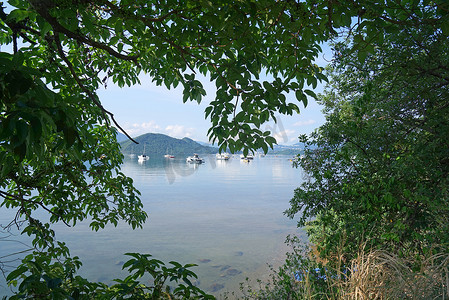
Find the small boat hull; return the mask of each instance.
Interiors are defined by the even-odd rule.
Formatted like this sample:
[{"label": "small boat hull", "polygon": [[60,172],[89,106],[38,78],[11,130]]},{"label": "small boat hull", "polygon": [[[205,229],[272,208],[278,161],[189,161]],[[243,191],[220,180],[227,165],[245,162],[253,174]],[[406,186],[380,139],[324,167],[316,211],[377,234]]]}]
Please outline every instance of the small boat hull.
[{"label": "small boat hull", "polygon": [[216,159],[219,160],[229,160],[230,156],[228,153],[217,153],[216,155]]},{"label": "small boat hull", "polygon": [[199,154],[195,154],[192,156],[190,156],[186,158],[186,162],[189,163],[193,163],[200,164],[204,162],[204,160],[197,155]]},{"label": "small boat hull", "polygon": [[139,155],[138,158],[139,161],[144,161],[149,160],[149,156],[148,156],[144,154],[143,155]]}]

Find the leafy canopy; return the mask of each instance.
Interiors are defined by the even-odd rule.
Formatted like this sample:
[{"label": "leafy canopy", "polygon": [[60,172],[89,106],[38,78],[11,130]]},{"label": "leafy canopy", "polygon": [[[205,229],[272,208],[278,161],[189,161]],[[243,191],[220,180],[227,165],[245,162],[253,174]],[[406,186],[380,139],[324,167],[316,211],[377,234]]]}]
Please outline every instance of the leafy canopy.
[{"label": "leafy canopy", "polygon": [[[335,44],[335,50],[339,55],[329,70],[330,83],[319,101],[324,105],[327,122],[315,132],[309,143],[319,147],[307,151],[306,158],[299,163],[310,178],[296,191],[287,214],[292,217],[301,212],[300,224],[304,226],[310,217],[316,217],[310,224],[310,233],[324,255],[334,254],[341,244],[345,244],[347,256],[356,255],[362,241],[369,241],[367,246],[382,248],[402,254],[420,254],[430,251],[446,251],[449,244],[448,225],[449,167],[448,163],[449,113],[448,103],[449,93],[449,39],[442,23],[432,22],[418,26],[404,27],[392,26],[383,32],[383,38],[375,43],[371,53],[362,60],[352,48],[353,44],[342,42]],[[437,7],[422,6],[417,13],[437,21],[439,14]],[[358,39],[355,35],[352,40],[355,44]]]},{"label": "leafy canopy", "polygon": [[[62,278],[55,270],[61,268],[41,259],[47,255],[64,258],[71,264],[67,247],[55,240],[50,224],[61,221],[70,226],[87,219],[94,230],[124,220],[134,227],[141,226],[147,217],[131,180],[120,172],[121,156],[112,123],[119,127],[111,113],[104,108],[96,94],[97,89],[111,80],[120,86],[131,86],[139,83],[139,75],[148,76],[158,84],[169,88],[183,85],[183,101],[201,101],[206,93],[196,74],[207,75],[217,86],[215,98],[205,110],[205,116],[212,122],[208,137],[223,149],[247,151],[262,148],[266,151],[276,142],[270,132],[261,130],[261,124],[275,118],[275,113],[290,114],[299,112],[299,104],[307,105],[307,96],[316,97],[312,89],[327,78],[313,62],[321,51],[320,44],[334,37],[344,28],[354,33],[354,43],[350,51],[361,63],[389,33],[424,26],[442,36],[449,35],[447,1],[387,1],[380,3],[369,1],[292,1],[260,0],[256,1],[192,0],[179,1],[115,0],[10,0],[8,8],[0,9],[0,45],[11,45],[11,53],[0,52],[0,193],[3,206],[18,211],[10,225],[24,226],[23,232],[34,237],[33,245],[45,254],[35,252],[35,260],[28,258],[11,278],[27,278],[25,282],[46,282],[44,290],[38,290],[41,296],[61,286],[60,278],[69,287],[73,282],[72,272],[80,265],[74,262]],[[36,210],[48,212],[48,220],[38,220]],[[287,93],[294,93],[298,102],[288,102]],[[37,263],[39,269],[30,268]]]}]

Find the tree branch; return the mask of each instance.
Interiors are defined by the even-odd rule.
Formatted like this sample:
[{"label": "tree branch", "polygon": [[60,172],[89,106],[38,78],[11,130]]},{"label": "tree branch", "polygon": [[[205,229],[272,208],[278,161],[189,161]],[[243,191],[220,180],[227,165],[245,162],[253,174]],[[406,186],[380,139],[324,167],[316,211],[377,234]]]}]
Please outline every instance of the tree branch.
[{"label": "tree branch", "polygon": [[[138,20],[146,22],[161,22],[168,18],[170,16],[174,14],[177,14],[183,11],[181,10],[177,10],[175,9],[162,16],[155,18],[140,17],[133,14],[131,15],[132,19]],[[100,2],[110,8],[110,10],[117,14],[121,16],[126,16],[130,17],[129,12],[124,12],[121,8],[107,0],[102,0]]]},{"label": "tree branch", "polygon": [[350,139],[349,137],[345,137],[345,140],[350,143],[354,145],[361,150],[364,154],[368,162],[371,167],[372,169],[373,167],[373,165],[371,161],[370,157],[364,148],[359,145],[355,142]]},{"label": "tree branch", "polygon": [[59,23],[57,19],[50,14],[47,9],[44,5],[39,5],[35,0],[30,2],[31,4],[40,15],[52,26],[54,31],[62,33],[71,38],[82,43],[87,44],[93,47],[104,50],[114,57],[124,60],[134,62],[137,66],[138,62],[137,61],[138,55],[131,56],[122,54],[116,51],[107,45],[90,39],[85,36],[71,31],[66,28]]},{"label": "tree branch", "polygon": [[57,33],[56,31],[54,36],[59,55],[63,60],[66,64],[70,71],[70,72],[80,88],[81,88],[94,103],[98,107],[101,109],[103,115],[108,127],[109,126],[108,119],[106,115],[107,114],[109,115],[113,122],[127,137],[129,139],[138,145],[139,143],[129,136],[129,135],[118,123],[114,118],[114,114],[105,109],[102,105],[96,98],[94,94],[88,89],[85,87],[76,73],[71,63],[65,55]]},{"label": "tree branch", "polygon": [[[5,198],[12,198],[22,202],[21,206],[23,210],[24,206],[23,202],[26,202],[38,205],[51,214],[56,216],[60,218],[60,219],[66,226],[71,227],[63,218],[62,216],[56,213],[47,207],[41,202],[29,200],[24,198],[25,197],[13,195],[3,191],[0,191],[0,195]],[[29,219],[33,219],[29,213],[25,212],[25,213]],[[17,218],[17,213],[15,219],[16,220]]]}]

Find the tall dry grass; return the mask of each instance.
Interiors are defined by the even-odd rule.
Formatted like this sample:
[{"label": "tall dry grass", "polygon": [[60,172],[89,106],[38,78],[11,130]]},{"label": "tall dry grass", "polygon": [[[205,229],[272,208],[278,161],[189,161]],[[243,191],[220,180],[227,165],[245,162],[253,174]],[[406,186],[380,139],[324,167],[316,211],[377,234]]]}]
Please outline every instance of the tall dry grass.
[{"label": "tall dry grass", "polygon": [[308,251],[294,249],[293,253],[289,253],[286,263],[277,271],[273,273],[271,283],[260,285],[259,289],[250,288],[242,285],[242,293],[237,299],[327,299],[337,300],[406,299],[449,299],[449,253],[428,254],[405,258],[390,252],[377,250],[372,250],[361,247],[357,257],[349,262],[344,262],[342,253],[336,251],[333,257],[325,261],[321,260],[316,256],[316,252],[308,248]]},{"label": "tall dry grass", "polygon": [[449,299],[449,253],[440,253],[427,256],[419,256],[412,258],[403,258],[386,251],[361,251],[357,257],[351,261],[351,267],[348,276],[341,276],[331,279],[333,285],[337,286],[340,292],[339,298],[344,299],[358,300],[371,299]]}]

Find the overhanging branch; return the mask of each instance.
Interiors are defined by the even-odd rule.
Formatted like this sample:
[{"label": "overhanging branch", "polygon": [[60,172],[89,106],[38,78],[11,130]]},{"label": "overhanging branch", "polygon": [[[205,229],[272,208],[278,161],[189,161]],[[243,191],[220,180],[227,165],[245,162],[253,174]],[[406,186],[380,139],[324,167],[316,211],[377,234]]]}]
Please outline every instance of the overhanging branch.
[{"label": "overhanging branch", "polygon": [[139,143],[129,136],[129,135],[118,123],[114,118],[114,114],[104,108],[102,104],[98,101],[93,93],[83,84],[78,76],[75,71],[72,64],[67,58],[64,53],[58,35],[57,31],[54,36],[59,55],[63,60],[66,64],[69,69],[71,74],[79,86],[87,95],[94,103],[95,105],[101,109],[102,113],[107,124],[109,127],[107,115],[105,114],[109,115],[113,122],[120,130],[124,134],[132,141],[137,144]]}]

